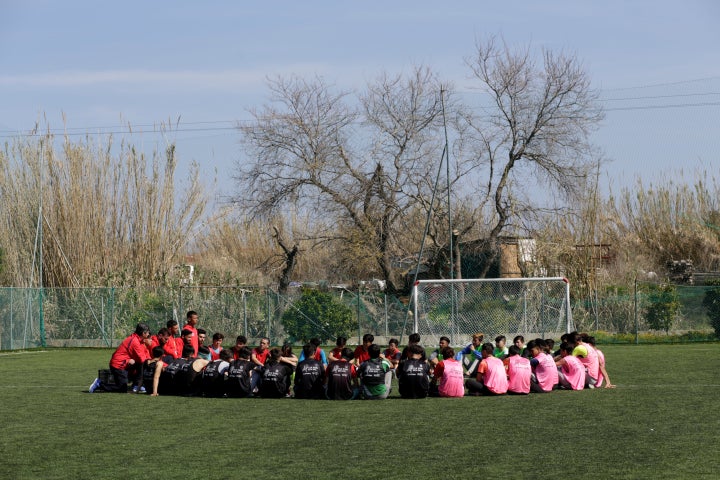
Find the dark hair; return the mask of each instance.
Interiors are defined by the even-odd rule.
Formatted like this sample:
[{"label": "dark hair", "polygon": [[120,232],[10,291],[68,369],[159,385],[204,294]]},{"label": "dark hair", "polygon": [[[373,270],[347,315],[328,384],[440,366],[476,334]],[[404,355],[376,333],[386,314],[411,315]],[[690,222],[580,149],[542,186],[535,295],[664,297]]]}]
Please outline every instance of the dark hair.
[{"label": "dark hair", "polygon": [[213,333],[213,338],[212,336],[213,341],[222,340],[224,339],[224,335],[222,333],[218,332],[217,331],[214,335]]},{"label": "dark hair", "polygon": [[[552,339],[545,339],[544,341],[547,348],[551,349],[554,347],[555,343],[556,342]],[[568,342],[571,343],[573,342]]]},{"label": "dark hair", "polygon": [[164,351],[163,347],[159,346],[157,346],[153,348],[152,352],[153,358],[163,357]]},{"label": "dark hair", "polygon": [[575,347],[574,343],[564,342],[560,344],[560,350],[565,352],[569,354],[571,354]]},{"label": "dark hair", "polygon": [[164,327],[159,330],[158,330],[157,334],[158,336],[163,335],[168,335],[170,334],[170,330],[168,328]]},{"label": "dark hair", "polygon": [[280,349],[276,347],[273,347],[270,351],[270,360],[276,362],[278,361],[282,354],[281,353]]},{"label": "dark hair", "polygon": [[412,343],[419,343],[421,339],[419,333],[413,333],[409,335],[409,342]]},{"label": "dark hair", "polygon": [[407,347],[410,354],[423,354],[425,349],[421,346],[417,344],[414,344]]},{"label": "dark hair", "polygon": [[150,332],[148,331],[150,330],[148,325],[144,323],[138,323],[136,327],[135,332],[137,335],[141,335],[146,332]]},{"label": "dark hair", "polygon": [[347,342],[347,338],[343,336],[338,336],[336,342],[336,346],[341,347],[345,346]]},{"label": "dark hair", "polygon": [[210,355],[210,350],[209,348],[205,346],[201,346],[198,350],[199,354],[206,356]]},{"label": "dark hair", "polygon": [[191,310],[187,312],[186,317],[188,319],[194,315],[198,315],[196,311]]},{"label": "dark hair", "polygon": [[187,329],[182,329],[181,334],[181,336],[185,336],[192,335],[193,333],[191,330]]},{"label": "dark hair", "polygon": [[388,343],[390,346],[390,344],[399,345],[399,341],[395,338],[391,338]]},{"label": "dark hair", "polygon": [[449,347],[445,347],[441,350],[441,354],[444,360],[445,359],[453,358],[455,355],[454,349],[452,347],[448,346]]},{"label": "dark hair", "polygon": [[495,338],[495,342],[497,343],[501,341],[506,341],[506,337],[504,335],[500,335]]},{"label": "dark hair", "polygon": [[369,342],[373,342],[374,340],[374,336],[371,334],[368,333],[363,335],[362,340],[363,343]]},{"label": "dark hair", "polygon": [[238,335],[236,339],[236,343],[241,342],[239,343],[247,344],[247,338],[243,335]]},{"label": "dark hair", "polygon": [[483,352],[485,352],[492,356],[495,348],[493,344],[488,342],[482,345],[481,350]]},{"label": "dark hair", "polygon": [[519,340],[523,342],[524,342],[524,336],[520,335],[518,335],[514,337],[513,342],[514,343],[518,341]]},{"label": "dark hair", "polygon": [[197,330],[198,335],[203,334],[207,334],[207,331],[205,329],[199,328]]},{"label": "dark hair", "polygon": [[444,341],[448,343],[449,345],[450,343],[450,339],[446,336],[441,336],[439,340],[440,342]]},{"label": "dark hair", "polygon": [[341,355],[344,359],[348,360],[348,361],[353,359],[354,358],[354,354],[353,350],[348,347],[344,347],[342,350]]},{"label": "dark hair", "polygon": [[[588,343],[594,347],[596,344],[596,340],[594,336],[588,336],[587,340],[587,344]],[[584,341],[585,343],[585,340]]]},{"label": "dark hair", "polygon": [[532,340],[527,343],[526,348],[529,351],[537,347],[539,347],[538,346],[535,340]]},{"label": "dark hair", "polygon": [[309,343],[313,344],[316,348],[320,346],[321,342],[320,338],[314,337],[309,340]]},{"label": "dark hair", "polygon": [[379,357],[381,350],[380,346],[376,344],[371,344],[368,348],[368,353],[370,357],[370,358],[374,359]]},{"label": "dark hair", "polygon": [[521,351],[520,348],[515,345],[511,345],[508,349],[508,356],[520,355]]},{"label": "dark hair", "polygon": [[250,348],[246,346],[247,347],[242,347],[238,353],[238,358],[248,359],[252,356],[252,352]]},{"label": "dark hair", "polygon": [[228,350],[224,349],[220,351],[219,356],[220,360],[228,361],[232,360],[233,356],[230,349]]},{"label": "dark hair", "polygon": [[171,319],[167,321],[166,326],[169,330],[170,329],[178,325],[178,323],[176,320],[172,319]]},{"label": "dark hair", "polygon": [[289,343],[284,343],[281,351],[283,356],[288,356],[292,355],[292,345]]},{"label": "dark hair", "polygon": [[190,345],[186,345],[183,347],[182,354],[182,358],[189,358],[193,356],[195,352],[194,346]]},{"label": "dark hair", "polygon": [[316,348],[313,344],[309,343],[306,343],[303,347],[303,351],[304,357],[305,359],[309,359],[313,357]]}]

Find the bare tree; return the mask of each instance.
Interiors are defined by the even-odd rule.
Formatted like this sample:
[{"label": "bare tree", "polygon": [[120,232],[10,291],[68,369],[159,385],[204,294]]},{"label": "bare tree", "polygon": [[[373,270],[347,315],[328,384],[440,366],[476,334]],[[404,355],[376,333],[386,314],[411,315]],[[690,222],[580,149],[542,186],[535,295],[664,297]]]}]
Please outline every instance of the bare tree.
[{"label": "bare tree", "polygon": [[340,242],[351,251],[369,256],[392,292],[396,289],[399,280],[391,262],[395,256],[402,256],[405,251],[398,239],[403,224],[402,219],[421,196],[429,197],[427,177],[440,157],[442,147],[440,83],[427,68],[417,68],[408,76],[381,76],[354,99],[348,92],[337,92],[320,78],[307,81],[296,77],[269,81],[272,103],[253,113],[254,122],[240,127],[252,159],[245,165],[239,165],[237,179],[241,193],[235,199],[255,216],[267,216],[281,212],[289,206],[315,214],[316,229],[325,239]]},{"label": "bare tree", "polygon": [[[490,199],[491,210],[485,212],[490,219],[488,226],[488,244],[494,258],[498,253],[497,240],[501,233],[509,227],[533,220],[533,216],[541,212],[540,203],[544,200],[565,200],[580,194],[589,173],[597,161],[588,137],[603,116],[597,104],[597,92],[592,89],[588,76],[575,56],[543,50],[539,65],[532,57],[529,49],[515,51],[495,39],[476,44],[476,55],[466,61],[490,101],[478,115],[467,118],[477,146],[477,157],[487,171],[486,183],[478,189],[480,199]],[[482,275],[487,273],[491,262],[487,262]]]}]

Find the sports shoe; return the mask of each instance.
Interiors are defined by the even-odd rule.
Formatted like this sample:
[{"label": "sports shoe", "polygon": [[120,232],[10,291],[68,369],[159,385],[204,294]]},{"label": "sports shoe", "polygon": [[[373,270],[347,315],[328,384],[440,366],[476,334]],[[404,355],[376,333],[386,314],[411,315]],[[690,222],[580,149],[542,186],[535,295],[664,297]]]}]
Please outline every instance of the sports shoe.
[{"label": "sports shoe", "polygon": [[144,386],[140,386],[138,390],[137,389],[137,393],[141,393],[142,394],[146,393],[146,390]]},{"label": "sports shoe", "polygon": [[89,388],[89,393],[94,393],[95,390],[100,387],[101,383],[101,382],[99,378],[96,378],[93,382]]}]

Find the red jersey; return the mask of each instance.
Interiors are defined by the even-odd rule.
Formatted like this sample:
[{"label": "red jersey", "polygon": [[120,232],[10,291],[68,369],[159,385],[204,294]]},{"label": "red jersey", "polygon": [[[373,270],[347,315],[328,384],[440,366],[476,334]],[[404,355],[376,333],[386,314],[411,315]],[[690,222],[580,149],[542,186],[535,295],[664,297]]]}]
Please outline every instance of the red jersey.
[{"label": "red jersey", "polygon": [[109,364],[111,368],[122,369],[127,369],[129,360],[134,360],[136,365],[140,366],[144,361],[151,358],[143,341],[141,336],[134,333],[121,342],[121,343],[113,354]]},{"label": "red jersey", "polygon": [[219,354],[223,349],[221,346],[216,350],[212,348],[212,346],[209,347],[209,348],[211,356],[211,361],[219,360],[220,356]]},{"label": "red jersey", "polygon": [[266,361],[269,354],[269,349],[265,349],[265,350],[261,352],[256,348],[252,350],[252,352],[255,356],[259,362],[260,362],[264,365]]},{"label": "red jersey", "polygon": [[193,326],[189,324],[187,324],[182,328],[193,332],[193,334],[191,338],[191,345],[193,346],[194,350],[194,357],[197,357],[199,348],[199,344],[198,335],[197,329]]},{"label": "red jersey", "polygon": [[368,351],[364,349],[362,345],[358,345],[360,346],[357,346],[354,352],[354,358],[357,362],[358,365],[370,359],[369,353]]}]

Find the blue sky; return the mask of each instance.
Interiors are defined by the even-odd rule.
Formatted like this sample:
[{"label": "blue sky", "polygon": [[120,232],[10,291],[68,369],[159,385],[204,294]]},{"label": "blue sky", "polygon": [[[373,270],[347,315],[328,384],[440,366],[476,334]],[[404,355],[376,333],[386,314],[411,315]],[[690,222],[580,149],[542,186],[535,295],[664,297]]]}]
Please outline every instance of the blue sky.
[{"label": "blue sky", "polygon": [[[201,164],[208,181],[217,176],[217,194],[233,190],[228,178],[236,161],[243,159],[233,122],[250,118],[246,110],[263,105],[266,93],[264,78],[280,74],[321,75],[343,88],[359,88],[384,70],[393,73],[424,63],[467,95],[469,102],[477,101],[463,59],[473,53],[474,40],[501,34],[510,45],[541,47],[573,53],[582,59],[609,112],[594,139],[610,161],[603,170],[601,183],[617,187],[630,184],[637,175],[651,180],[650,167],[672,175],[676,170],[717,169],[720,159],[720,3],[714,0],[656,1],[465,1],[443,2],[413,1],[306,1],[126,2],[0,0],[0,141],[31,130],[37,121],[73,133],[123,132],[123,125],[134,125],[134,133],[123,136],[147,151],[169,139],[177,141],[181,166],[194,160]],[[179,130],[162,136],[154,132],[153,126],[170,120],[179,122]]]}]

